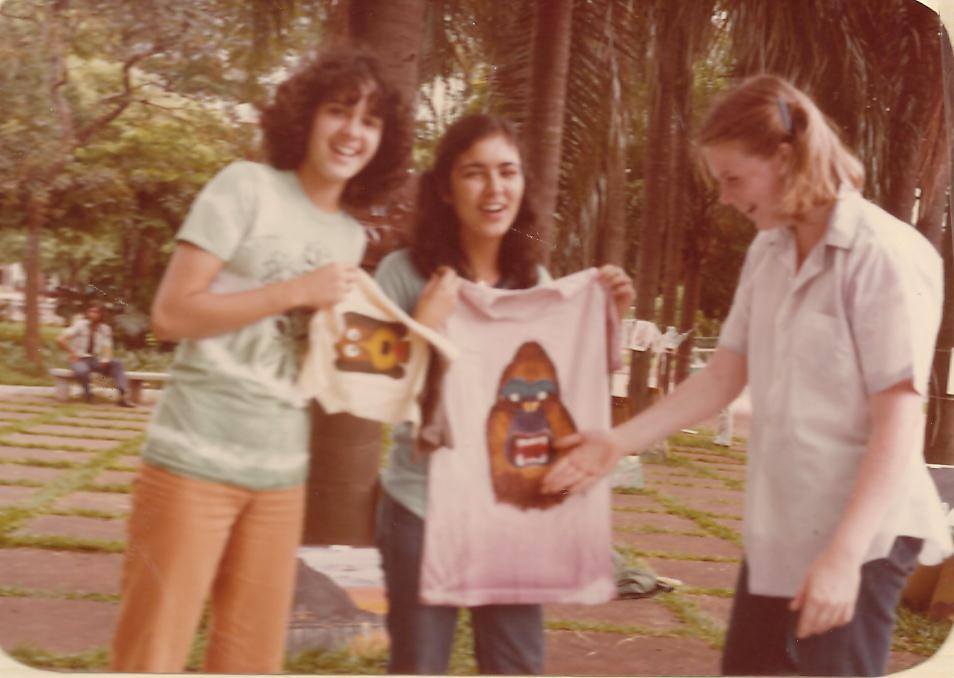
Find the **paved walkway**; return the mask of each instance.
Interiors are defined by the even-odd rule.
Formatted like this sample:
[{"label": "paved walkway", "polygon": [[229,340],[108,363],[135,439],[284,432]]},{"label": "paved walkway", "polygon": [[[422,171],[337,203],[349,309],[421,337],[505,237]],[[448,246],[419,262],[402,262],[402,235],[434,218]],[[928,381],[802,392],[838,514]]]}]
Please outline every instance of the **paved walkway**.
[{"label": "paved walkway", "polygon": [[[139,465],[138,447],[152,407],[123,410],[104,399],[93,405],[54,402],[50,389],[0,388],[0,647],[7,651],[29,648],[58,656],[104,657],[116,616],[125,519],[130,505],[129,485]],[[718,671],[719,649],[741,554],[739,532],[745,451],[739,440],[731,449],[713,446],[701,436],[683,433],[674,439],[668,464],[643,464],[647,490],[614,493],[613,514],[615,544],[628,560],[684,582],[675,592],[637,600],[618,600],[597,606],[547,605],[547,673],[561,675],[715,675]],[[360,582],[349,590],[358,605],[375,612],[383,610],[381,588]],[[909,652],[893,652],[890,666],[895,670],[916,665],[926,658]],[[6,659],[0,655],[0,675],[12,675]]]}]

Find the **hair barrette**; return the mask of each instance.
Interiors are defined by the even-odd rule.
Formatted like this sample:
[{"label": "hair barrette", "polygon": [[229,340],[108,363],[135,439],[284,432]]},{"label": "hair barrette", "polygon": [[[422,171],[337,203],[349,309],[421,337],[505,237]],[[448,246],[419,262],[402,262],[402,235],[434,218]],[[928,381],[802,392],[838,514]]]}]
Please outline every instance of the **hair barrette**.
[{"label": "hair barrette", "polygon": [[779,97],[777,99],[777,103],[783,128],[787,135],[791,136],[794,131],[792,118],[790,108],[786,101]]}]

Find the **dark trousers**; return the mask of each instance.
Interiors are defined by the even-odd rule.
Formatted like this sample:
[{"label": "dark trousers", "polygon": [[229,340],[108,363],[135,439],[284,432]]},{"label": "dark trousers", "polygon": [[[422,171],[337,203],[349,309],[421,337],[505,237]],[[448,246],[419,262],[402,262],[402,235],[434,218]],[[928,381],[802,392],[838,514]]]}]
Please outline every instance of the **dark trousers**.
[{"label": "dark trousers", "polygon": [[94,372],[110,376],[121,394],[125,393],[128,388],[128,383],[122,363],[117,360],[101,361],[92,356],[85,356],[70,365],[85,393],[90,394],[90,374]]},{"label": "dark trousers", "polygon": [[862,566],[860,588],[853,618],[848,624],[802,639],[794,638],[799,614],[788,609],[791,598],[749,594],[747,586],[747,566],[743,562],[736,589],[722,660],[722,675],[880,676],[884,674],[889,654],[896,609],[905,581],[914,568],[923,542],[913,537],[899,537],[886,558],[870,561]]},{"label": "dark trousers", "polygon": [[[388,669],[391,674],[430,674],[443,675],[447,673],[459,608],[451,606],[424,605],[419,602],[420,578],[424,532],[424,521],[382,492],[376,530],[376,542],[381,554],[388,601],[387,626],[390,639],[390,657]],[[476,662],[480,673],[501,675],[542,674],[544,649],[542,609],[540,605],[522,605],[488,605],[469,608],[473,627]]]}]

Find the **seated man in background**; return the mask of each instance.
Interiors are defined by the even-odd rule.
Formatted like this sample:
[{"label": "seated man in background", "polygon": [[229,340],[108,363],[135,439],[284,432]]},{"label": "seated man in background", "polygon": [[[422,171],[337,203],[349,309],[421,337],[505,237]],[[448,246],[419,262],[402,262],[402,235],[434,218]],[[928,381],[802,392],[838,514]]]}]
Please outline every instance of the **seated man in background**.
[{"label": "seated man in background", "polygon": [[91,302],[86,308],[85,317],[76,319],[73,324],[61,333],[57,340],[59,345],[68,353],[70,366],[83,388],[85,402],[91,402],[90,374],[94,372],[111,376],[119,393],[117,404],[121,407],[135,407],[126,397],[128,383],[122,363],[112,358],[113,344],[111,327],[102,321],[103,307],[97,302]]}]

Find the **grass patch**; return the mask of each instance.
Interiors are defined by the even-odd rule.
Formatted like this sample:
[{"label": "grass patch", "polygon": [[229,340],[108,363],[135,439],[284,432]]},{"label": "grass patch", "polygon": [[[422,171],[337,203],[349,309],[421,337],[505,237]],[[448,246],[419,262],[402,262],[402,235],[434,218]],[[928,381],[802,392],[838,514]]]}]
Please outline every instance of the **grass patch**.
[{"label": "grass patch", "polygon": [[743,453],[737,452],[727,447],[716,444],[710,435],[698,434],[689,434],[680,432],[672,435],[667,440],[670,446],[675,447],[690,448],[704,450],[718,456],[724,457],[736,461],[746,462],[747,455]]},{"label": "grass patch", "polygon": [[721,649],[723,645],[725,636],[725,630],[701,611],[696,604],[681,594],[676,592],[658,594],[655,599],[678,618],[688,629],[691,635],[702,640],[715,649]]},{"label": "grass patch", "polygon": [[76,538],[59,535],[5,535],[0,537],[0,547],[26,547],[79,552],[123,553],[126,544],[120,541]]},{"label": "grass patch", "polygon": [[740,563],[742,558],[726,556],[704,555],[666,551],[644,550],[629,546],[617,546],[614,547],[625,555],[631,555],[644,558],[655,558],[659,559],[710,562]]},{"label": "grass patch", "polygon": [[894,650],[904,651],[927,657],[933,656],[950,634],[952,625],[950,620],[933,621],[922,615],[907,608],[902,605],[897,610],[896,626],[894,632],[892,646]]},{"label": "grass patch", "polygon": [[636,534],[662,534],[693,537],[704,537],[711,536],[707,533],[702,531],[688,531],[672,530],[650,525],[644,525],[637,527],[625,526],[613,527],[614,531],[618,532]]},{"label": "grass patch", "polygon": [[9,459],[3,460],[0,463],[58,469],[73,469],[82,467],[85,462],[61,460],[46,460],[35,458],[27,458],[21,459]]},{"label": "grass patch", "polygon": [[124,483],[104,483],[100,484],[94,483],[87,483],[82,485],[77,489],[81,490],[99,492],[123,494],[129,494],[131,491],[131,485]]},{"label": "grass patch", "polygon": [[694,635],[691,630],[678,627],[666,628],[662,629],[631,625],[620,625],[601,622],[587,622],[571,620],[547,620],[544,625],[547,630],[581,632],[610,633],[631,636],[656,637],[685,637]]},{"label": "grass patch", "polygon": [[90,671],[105,671],[108,667],[108,654],[106,648],[97,648],[75,654],[61,654],[38,649],[30,646],[17,646],[8,651],[11,657],[24,664],[42,669],[57,670]]},{"label": "grass patch", "polygon": [[0,597],[34,598],[47,599],[74,600],[99,602],[116,603],[120,601],[120,596],[116,594],[95,593],[83,592],[68,592],[25,588],[6,586],[0,586]]},{"label": "grass patch", "polygon": [[111,512],[93,509],[77,508],[71,509],[53,509],[43,510],[36,512],[45,515],[52,515],[70,517],[80,517],[106,520],[127,518],[128,514],[124,512]]},{"label": "grass patch", "polygon": [[317,650],[300,653],[287,658],[283,668],[287,673],[302,674],[361,675],[377,675],[386,673],[388,651],[386,646],[380,645],[374,647],[357,649],[348,647],[334,650]]},{"label": "grass patch", "polygon": [[[0,438],[0,445],[28,449],[40,449],[57,451],[78,452],[85,452],[85,453],[102,451],[91,448],[69,445],[55,445],[43,443],[38,443],[18,441],[10,441]],[[26,432],[20,432],[27,435],[46,435],[44,434],[29,434]]]},{"label": "grass patch", "polygon": [[36,480],[28,479],[0,479],[0,486],[36,487],[40,487],[44,486],[44,483]]},{"label": "grass patch", "polygon": [[722,598],[732,598],[734,595],[734,589],[713,587],[706,587],[684,586],[679,588],[680,593],[688,595],[703,595]]}]

